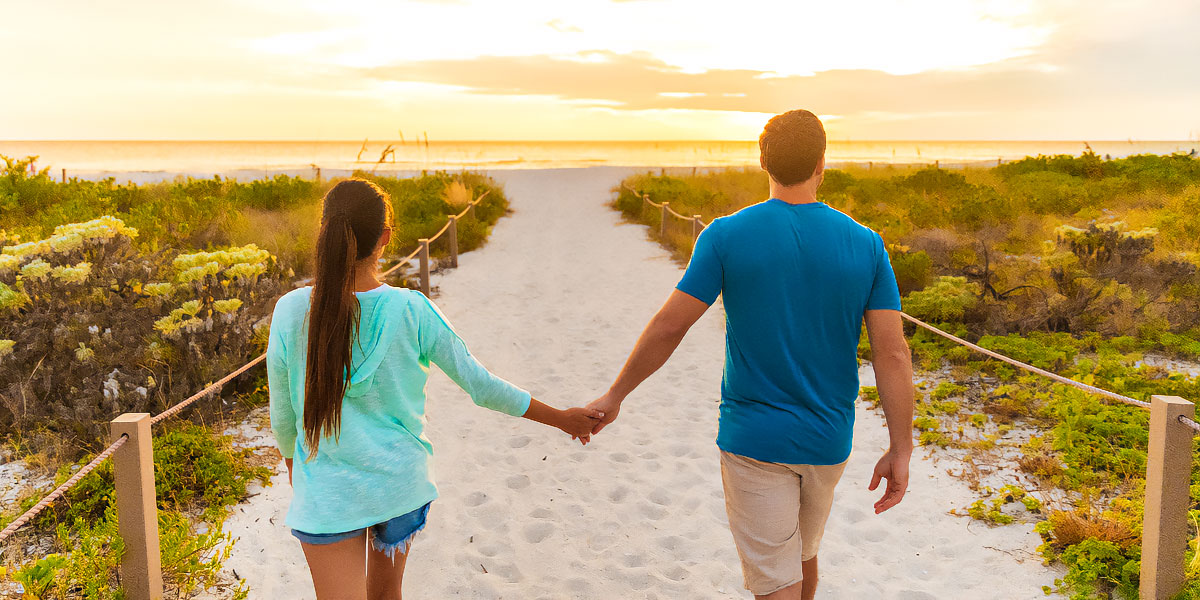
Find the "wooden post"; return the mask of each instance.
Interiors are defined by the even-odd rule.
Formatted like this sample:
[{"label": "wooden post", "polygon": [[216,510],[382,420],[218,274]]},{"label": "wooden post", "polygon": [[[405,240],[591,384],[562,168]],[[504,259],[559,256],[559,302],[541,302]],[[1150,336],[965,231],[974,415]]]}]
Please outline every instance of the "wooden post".
[{"label": "wooden post", "polygon": [[665,236],[667,220],[668,218],[668,210],[669,202],[665,201],[661,203],[660,213],[661,211],[660,230],[660,236]]},{"label": "wooden post", "polygon": [[466,215],[475,220],[476,216],[475,208],[477,204],[476,202],[469,203],[468,209]]},{"label": "wooden post", "polygon": [[1179,416],[1194,417],[1195,405],[1177,396],[1152,396],[1150,423],[1140,585],[1140,596],[1145,600],[1168,600],[1181,590],[1185,573],[1184,564],[1188,530],[1189,488],[1192,459],[1193,431],[1178,420]]},{"label": "wooden post", "polygon": [[61,182],[65,184],[67,181],[66,171],[65,167],[61,169]]},{"label": "wooden post", "polygon": [[430,279],[429,248],[429,239],[419,239],[420,247],[419,258],[420,266],[419,270],[421,283],[420,284],[422,293],[428,298],[431,293]]},{"label": "wooden post", "polygon": [[650,206],[650,200],[648,194],[644,193],[642,196],[643,202],[642,207],[642,215],[646,214],[644,210]]},{"label": "wooden post", "polygon": [[454,268],[458,268],[458,249],[457,226],[457,215],[449,215],[448,241],[450,254],[450,266]]},{"label": "wooden post", "polygon": [[693,215],[692,220],[693,240],[695,241],[698,237],[702,231],[701,220],[701,216],[697,214],[698,215]]},{"label": "wooden post", "polygon": [[163,596],[163,583],[161,569],[152,443],[151,418],[148,413],[125,413],[111,422],[111,435],[114,442],[124,434],[130,439],[113,454],[114,475],[119,532],[124,542],[125,550],[121,564],[121,584],[129,600],[160,600]]}]

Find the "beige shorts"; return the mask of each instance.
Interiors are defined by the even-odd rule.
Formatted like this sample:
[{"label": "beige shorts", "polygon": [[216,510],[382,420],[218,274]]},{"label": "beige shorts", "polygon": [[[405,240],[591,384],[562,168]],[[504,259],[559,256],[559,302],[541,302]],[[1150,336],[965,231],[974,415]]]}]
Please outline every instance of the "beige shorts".
[{"label": "beige shorts", "polygon": [[844,470],[846,462],[836,465],[793,465],[765,462],[721,451],[721,469],[729,523],[740,558],[746,587],[753,595],[768,595],[803,580],[802,562],[815,557],[833,501],[834,489]]}]

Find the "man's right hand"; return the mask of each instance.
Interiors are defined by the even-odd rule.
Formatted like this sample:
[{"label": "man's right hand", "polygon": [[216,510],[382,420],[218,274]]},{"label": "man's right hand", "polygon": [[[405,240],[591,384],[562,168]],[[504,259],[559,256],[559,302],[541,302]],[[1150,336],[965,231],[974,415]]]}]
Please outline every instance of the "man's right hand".
[{"label": "man's right hand", "polygon": [[622,400],[609,392],[588,404],[586,408],[592,409],[604,413],[592,430],[593,435],[598,434],[602,429],[616,420],[621,406]]},{"label": "man's right hand", "polygon": [[899,504],[906,492],[909,479],[909,467],[912,453],[911,449],[906,452],[893,449],[889,449],[878,462],[874,470],[869,490],[874,491],[882,479],[887,479],[884,495],[874,505],[875,513],[879,514]]}]

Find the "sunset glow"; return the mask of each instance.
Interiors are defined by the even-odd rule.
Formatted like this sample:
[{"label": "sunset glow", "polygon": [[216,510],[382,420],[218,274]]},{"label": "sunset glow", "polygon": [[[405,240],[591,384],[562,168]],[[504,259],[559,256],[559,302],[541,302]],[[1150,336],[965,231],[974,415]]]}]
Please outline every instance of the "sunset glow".
[{"label": "sunset glow", "polygon": [[1186,0],[1110,3],[961,0],[814,2],[747,1],[732,5],[669,0],[496,3],[486,1],[220,2],[186,6],[137,0],[116,5],[88,3],[27,3],[11,6],[0,30],[0,47],[9,58],[0,106],[0,139],[395,139],[426,134],[433,139],[753,139],[769,115],[800,106],[825,115],[831,137],[848,139],[1187,139],[1200,136],[1200,70],[1194,24],[1200,20],[1200,6]]}]

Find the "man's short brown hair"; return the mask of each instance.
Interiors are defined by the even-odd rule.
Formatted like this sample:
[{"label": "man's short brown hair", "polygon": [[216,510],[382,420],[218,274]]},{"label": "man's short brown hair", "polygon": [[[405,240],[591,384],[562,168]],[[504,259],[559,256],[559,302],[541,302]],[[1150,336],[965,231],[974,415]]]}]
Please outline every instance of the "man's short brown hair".
[{"label": "man's short brown hair", "polygon": [[774,180],[781,185],[788,186],[804,182],[811,178],[819,161],[824,155],[826,147],[826,136],[821,122],[817,116],[806,110],[793,110],[774,117],[768,122],[759,138],[760,153],[763,167]]}]

